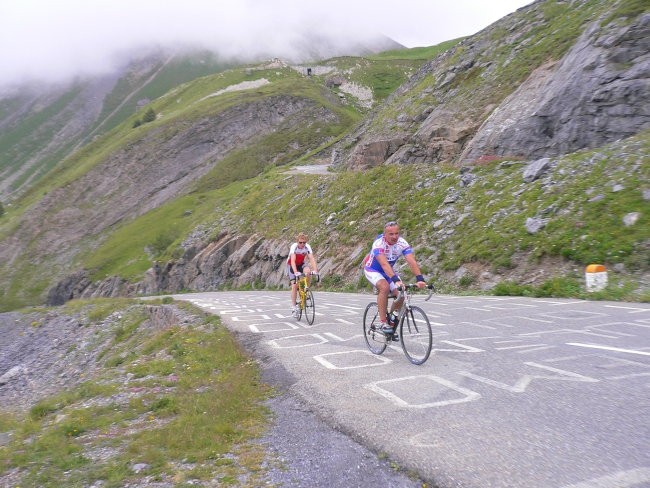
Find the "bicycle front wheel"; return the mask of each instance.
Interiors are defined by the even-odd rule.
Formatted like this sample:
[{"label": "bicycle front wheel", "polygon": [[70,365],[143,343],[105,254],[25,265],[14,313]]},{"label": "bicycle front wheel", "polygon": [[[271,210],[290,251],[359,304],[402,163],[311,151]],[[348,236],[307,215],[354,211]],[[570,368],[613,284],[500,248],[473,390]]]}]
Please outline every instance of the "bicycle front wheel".
[{"label": "bicycle front wheel", "polygon": [[382,354],[387,346],[387,340],[385,335],[381,330],[381,324],[378,315],[378,308],[377,304],[373,302],[368,304],[364,313],[363,322],[364,336],[368,349],[374,354]]},{"label": "bicycle front wheel", "polygon": [[307,321],[311,326],[314,322],[315,316],[315,304],[313,295],[310,289],[306,291],[305,302],[304,306],[305,308],[305,316]]},{"label": "bicycle front wheel", "polygon": [[295,316],[296,320],[300,320],[302,316],[303,312],[303,305],[304,301],[303,300],[302,294],[300,291],[298,294],[298,304]]},{"label": "bicycle front wheel", "polygon": [[406,356],[412,364],[420,365],[424,363],[429,357],[432,347],[432,329],[428,318],[424,310],[416,306],[412,306],[404,315],[400,324],[400,334],[402,347]]}]

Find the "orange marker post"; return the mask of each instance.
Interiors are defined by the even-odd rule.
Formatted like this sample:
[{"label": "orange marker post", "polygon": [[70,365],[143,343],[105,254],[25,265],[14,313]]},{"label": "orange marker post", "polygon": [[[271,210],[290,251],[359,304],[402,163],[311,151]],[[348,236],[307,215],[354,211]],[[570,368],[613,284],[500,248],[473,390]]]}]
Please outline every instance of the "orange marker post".
[{"label": "orange marker post", "polygon": [[585,272],[586,289],[589,292],[601,291],[607,286],[608,280],[607,272],[605,266],[600,264],[591,264],[586,267]]}]

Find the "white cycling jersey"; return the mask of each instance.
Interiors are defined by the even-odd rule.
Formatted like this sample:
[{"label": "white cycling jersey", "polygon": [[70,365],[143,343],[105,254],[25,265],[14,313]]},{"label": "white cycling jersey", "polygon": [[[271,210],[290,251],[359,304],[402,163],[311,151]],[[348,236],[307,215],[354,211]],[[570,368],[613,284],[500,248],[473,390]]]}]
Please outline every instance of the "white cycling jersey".
[{"label": "white cycling jersey", "polygon": [[400,256],[404,256],[413,253],[412,248],[404,238],[399,237],[397,242],[393,245],[389,245],[384,238],[384,234],[380,234],[375,240],[369,253],[364,260],[364,270],[370,272],[379,272],[390,282],[389,278],[384,272],[380,264],[376,258],[379,255],[384,255],[392,268]]}]

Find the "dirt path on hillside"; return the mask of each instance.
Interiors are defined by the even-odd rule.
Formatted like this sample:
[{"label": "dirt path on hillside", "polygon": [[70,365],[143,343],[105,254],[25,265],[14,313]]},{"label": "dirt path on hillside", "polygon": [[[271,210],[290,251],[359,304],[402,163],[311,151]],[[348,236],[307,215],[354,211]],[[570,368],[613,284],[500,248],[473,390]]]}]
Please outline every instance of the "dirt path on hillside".
[{"label": "dirt path on hillside", "polygon": [[296,166],[288,170],[286,174],[310,174],[325,175],[329,175],[334,174],[330,170],[331,164],[317,164],[313,165]]}]

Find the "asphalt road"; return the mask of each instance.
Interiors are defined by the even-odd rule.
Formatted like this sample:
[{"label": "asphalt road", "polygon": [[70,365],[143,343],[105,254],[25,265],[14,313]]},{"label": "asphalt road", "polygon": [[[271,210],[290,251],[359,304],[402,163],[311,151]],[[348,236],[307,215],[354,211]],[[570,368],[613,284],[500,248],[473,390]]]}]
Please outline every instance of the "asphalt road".
[{"label": "asphalt road", "polygon": [[256,354],[278,361],[292,379],[289,390],[322,418],[375,452],[383,453],[434,486],[474,488],[498,487],[573,488],[607,488],[650,487],[650,304],[507,297],[465,297],[436,295],[428,302],[417,296],[413,303],[425,309],[434,327],[434,352],[423,366],[409,364],[397,342],[380,356],[369,353],[364,342],[361,323],[366,303],[376,300],[373,295],[321,292],[315,289],[316,319],[313,326],[290,317],[289,292],[217,292],[174,295],[221,316],[226,325],[247,341],[255,342]]}]

